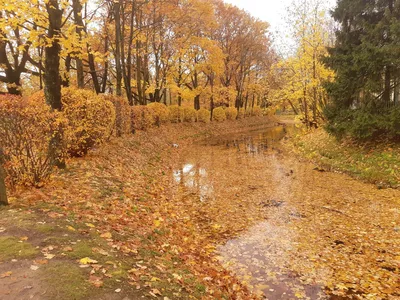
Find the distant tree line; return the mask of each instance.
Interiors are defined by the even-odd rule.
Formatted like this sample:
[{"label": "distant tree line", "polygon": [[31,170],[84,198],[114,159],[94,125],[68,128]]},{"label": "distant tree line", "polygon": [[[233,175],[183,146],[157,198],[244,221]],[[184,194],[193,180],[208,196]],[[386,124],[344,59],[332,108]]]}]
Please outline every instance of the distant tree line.
[{"label": "distant tree line", "polygon": [[259,105],[268,106],[269,70],[276,56],[271,46],[271,40],[268,29],[269,25],[251,16],[246,12],[219,0],[208,1],[198,0],[104,0],[100,1],[68,0],[29,1],[9,0],[0,4],[0,92],[15,94],[28,94],[39,89],[44,89],[48,101],[56,109],[60,109],[61,87],[73,86],[93,90],[98,94],[103,93],[125,96],[130,105],[144,105],[151,102],[160,102],[177,104],[190,103],[197,111],[202,107],[212,110],[221,105],[239,108]]}]

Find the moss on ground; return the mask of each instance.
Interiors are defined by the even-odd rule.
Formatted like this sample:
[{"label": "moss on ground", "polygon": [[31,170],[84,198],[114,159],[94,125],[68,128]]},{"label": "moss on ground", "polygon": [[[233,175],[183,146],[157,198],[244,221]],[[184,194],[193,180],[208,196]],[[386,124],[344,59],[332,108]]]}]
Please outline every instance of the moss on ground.
[{"label": "moss on ground", "polygon": [[50,264],[44,267],[41,275],[45,283],[51,288],[47,292],[50,299],[64,300],[68,300],[72,299],[77,300],[82,299],[86,299],[90,293],[92,288],[83,269],[79,268],[79,265],[66,261],[64,262],[58,262]]},{"label": "moss on ground", "polygon": [[15,237],[9,237],[0,237],[0,261],[10,260],[11,259],[21,259],[34,257],[38,252],[33,245],[26,241],[22,241]]},{"label": "moss on ground", "polygon": [[35,230],[41,233],[46,234],[52,233],[57,229],[54,226],[46,224],[40,224],[35,226]]}]

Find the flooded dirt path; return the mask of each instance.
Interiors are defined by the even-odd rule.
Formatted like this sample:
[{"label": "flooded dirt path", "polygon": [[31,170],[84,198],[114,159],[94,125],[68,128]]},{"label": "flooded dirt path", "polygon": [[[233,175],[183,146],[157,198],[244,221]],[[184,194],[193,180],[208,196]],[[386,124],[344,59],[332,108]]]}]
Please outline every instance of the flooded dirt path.
[{"label": "flooded dirt path", "polygon": [[175,198],[183,208],[190,207],[187,218],[194,222],[198,231],[203,233],[203,238],[208,241],[217,261],[249,287],[254,294],[264,299],[343,299],[348,298],[371,299],[400,299],[400,190],[378,190],[375,186],[357,181],[345,175],[314,170],[314,165],[302,161],[282,149],[281,143],[290,127],[260,128],[233,136],[223,136],[203,141],[185,150],[173,171],[176,190]]}]

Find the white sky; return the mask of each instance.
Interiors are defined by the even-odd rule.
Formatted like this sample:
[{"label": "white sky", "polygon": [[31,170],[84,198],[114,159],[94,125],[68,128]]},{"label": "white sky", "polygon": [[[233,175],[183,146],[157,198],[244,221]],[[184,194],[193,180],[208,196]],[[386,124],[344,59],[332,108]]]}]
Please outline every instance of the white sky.
[{"label": "white sky", "polygon": [[[288,43],[287,38],[290,38],[285,34],[289,34],[285,20],[287,13],[286,14],[287,9],[294,0],[223,0],[227,3],[230,3],[240,8],[245,10],[255,17],[267,22],[271,25],[270,31],[276,39],[276,46],[280,48],[283,42]],[[328,8],[332,8],[336,5],[336,0],[321,0]]]}]

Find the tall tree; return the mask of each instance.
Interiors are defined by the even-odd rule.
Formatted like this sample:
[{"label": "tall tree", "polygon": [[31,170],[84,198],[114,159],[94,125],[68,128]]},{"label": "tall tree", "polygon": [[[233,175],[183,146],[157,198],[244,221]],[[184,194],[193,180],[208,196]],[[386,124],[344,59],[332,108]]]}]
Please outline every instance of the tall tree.
[{"label": "tall tree", "polygon": [[44,90],[47,103],[55,110],[62,110],[61,93],[60,59],[61,46],[60,39],[62,24],[62,19],[63,11],[59,5],[58,0],[49,0],[46,4],[46,8],[48,19],[48,24],[47,37],[50,41],[49,45],[45,47],[45,69],[44,80],[45,86]]},{"label": "tall tree", "polygon": [[379,125],[373,124],[379,122],[379,116],[391,114],[399,99],[400,51],[398,40],[400,32],[400,1],[389,0],[366,1],[362,0],[340,0],[332,14],[335,20],[339,23],[340,27],[336,34],[336,41],[335,46],[329,49],[330,56],[325,59],[326,64],[337,72],[334,82],[327,84],[327,90],[333,102],[327,113],[332,130],[339,129],[348,120],[357,120],[358,124],[364,123],[364,134],[368,136],[376,133],[388,131],[383,127],[389,127],[383,124]]},{"label": "tall tree", "polygon": [[330,20],[327,15],[322,1],[318,0],[304,0],[299,3],[298,1],[292,3],[289,13],[290,17],[290,25],[292,29],[293,37],[297,47],[291,56],[282,59],[274,65],[274,70],[280,81],[276,87],[274,92],[274,96],[283,107],[289,106],[296,113],[300,114],[303,121],[308,127],[313,126],[317,126],[324,121],[323,111],[328,102],[328,98],[324,89],[324,83],[332,80],[335,74],[324,65],[321,59],[327,55],[326,45],[328,45],[330,38],[329,26]]}]

